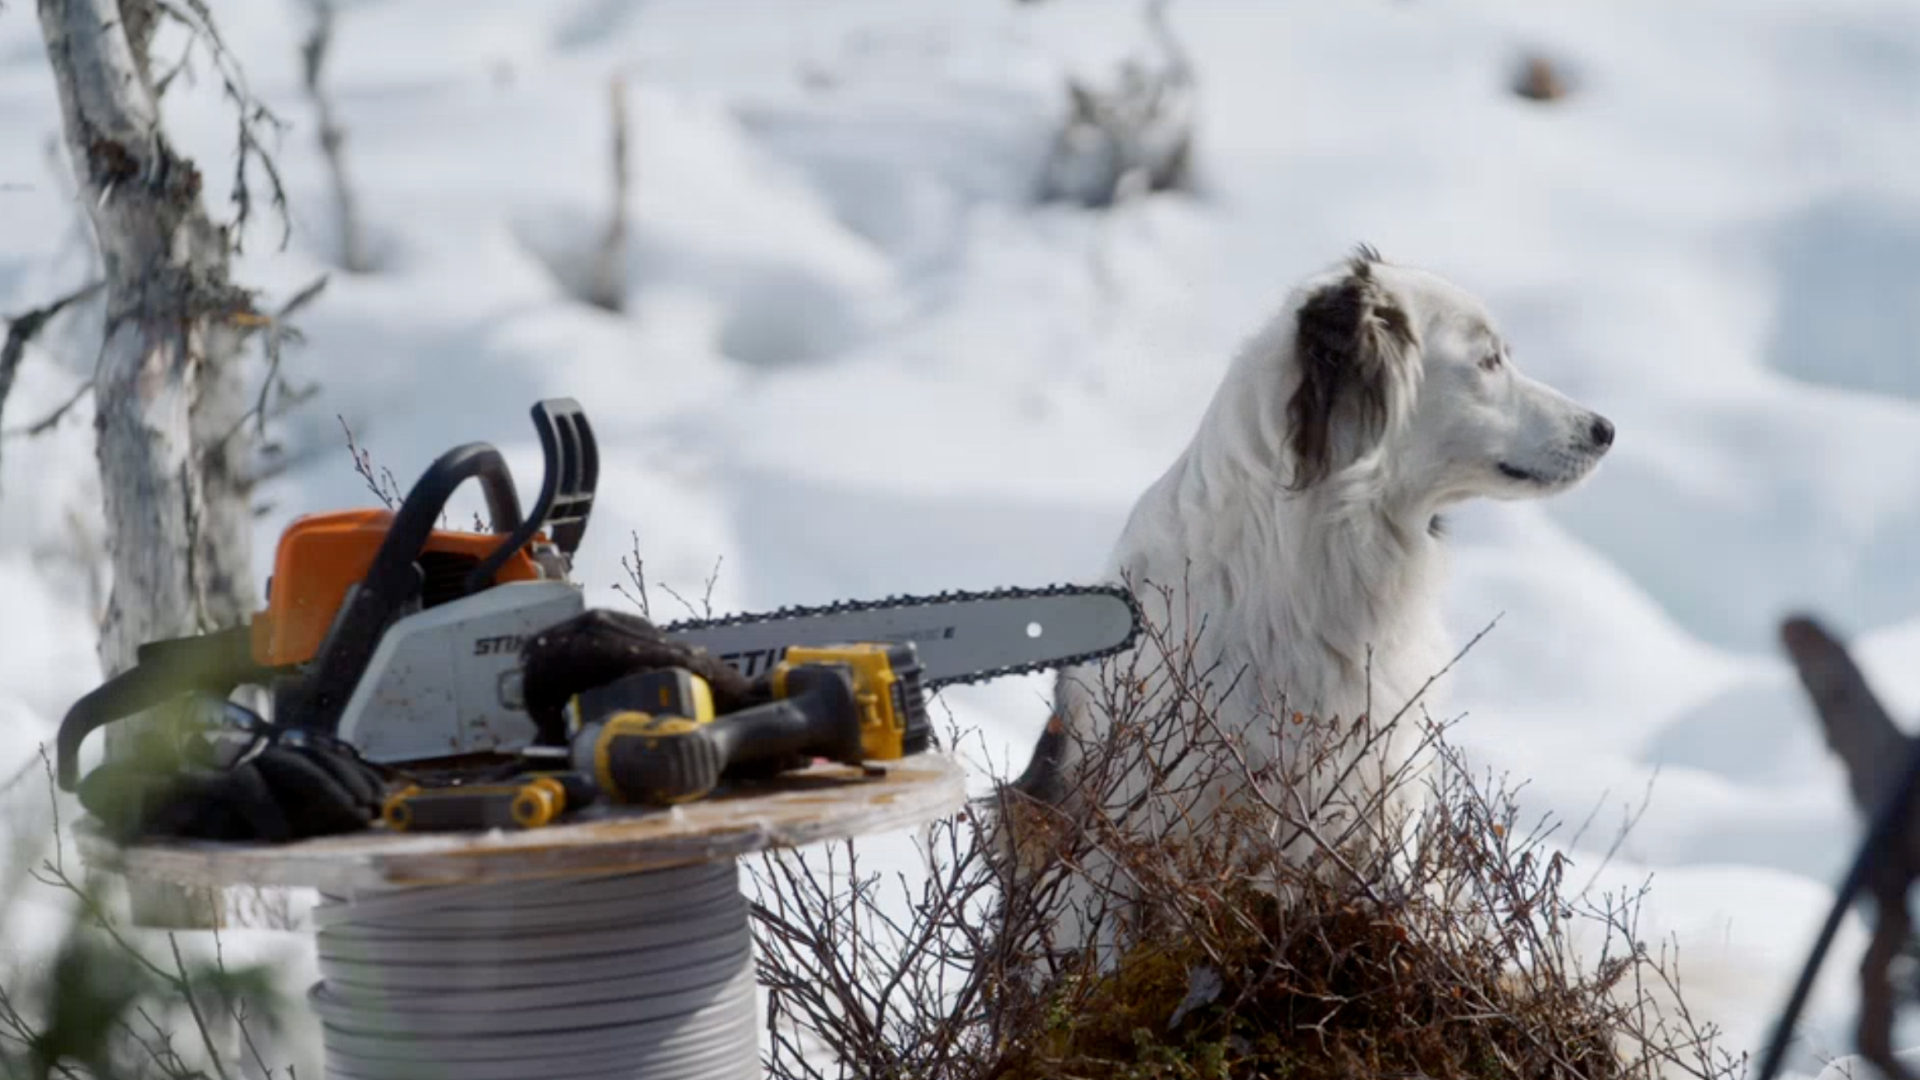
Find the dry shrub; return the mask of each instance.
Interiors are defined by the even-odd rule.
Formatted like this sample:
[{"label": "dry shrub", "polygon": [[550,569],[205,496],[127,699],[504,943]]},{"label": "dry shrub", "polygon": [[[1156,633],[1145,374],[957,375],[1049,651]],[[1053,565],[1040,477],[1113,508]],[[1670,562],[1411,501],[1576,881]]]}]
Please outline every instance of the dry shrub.
[{"label": "dry shrub", "polygon": [[1111,85],[1096,86],[1068,76],[1065,83],[1069,108],[1041,166],[1038,194],[1042,201],[1065,201],[1092,208],[1107,208],[1150,192],[1189,191],[1194,188],[1194,145],[1197,111],[1197,80],[1193,64],[1171,29],[1165,12],[1169,0],[1146,0],[1142,12],[1155,55],[1123,59]]},{"label": "dry shrub", "polygon": [[[858,844],[765,857],[752,871],[761,888],[754,922],[774,1044],[767,1067],[774,1078],[1226,1080],[1239,1077],[1623,1078],[1736,1076],[1742,1067],[1685,1008],[1673,953],[1649,950],[1636,931],[1639,893],[1598,895],[1570,887],[1551,818],[1523,830],[1514,790],[1490,777],[1474,778],[1438,723],[1415,703],[1385,721],[1306,718],[1276,702],[1264,731],[1232,733],[1216,722],[1229,681],[1201,665],[1198,640],[1168,641],[1152,617],[1144,646],[1088,683],[1113,723],[1096,743],[1058,739],[1081,763],[1076,783],[1033,797],[1008,785],[923,834],[924,878],[887,886],[860,866]],[[1385,786],[1354,784],[1370,768]],[[1576,933],[1599,944],[1577,952]]]}]

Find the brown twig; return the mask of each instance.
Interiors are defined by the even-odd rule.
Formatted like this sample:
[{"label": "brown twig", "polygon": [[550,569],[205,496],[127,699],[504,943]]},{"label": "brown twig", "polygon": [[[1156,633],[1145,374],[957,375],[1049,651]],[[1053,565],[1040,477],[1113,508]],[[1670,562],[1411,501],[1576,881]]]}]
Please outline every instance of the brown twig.
[{"label": "brown twig", "polygon": [[644,618],[651,620],[650,601],[637,532],[630,532],[631,552],[621,556],[620,563],[634,589],[630,592],[620,583],[616,582],[613,587],[616,592],[624,596],[639,609]]},{"label": "brown twig", "polygon": [[365,481],[370,491],[390,510],[397,508],[402,499],[397,482],[390,470],[384,468],[376,475],[370,452],[363,449],[356,443],[353,433],[343,416],[337,416],[345,434],[350,455],[354,463],[355,470]]},{"label": "brown twig", "polygon": [[690,617],[698,619],[710,619],[713,615],[712,598],[724,556],[718,556],[713,571],[705,578],[703,599],[701,605],[697,607],[685,597],[664,582],[659,583],[659,587],[686,609]]},{"label": "brown twig", "polygon": [[176,934],[169,932],[168,939],[175,965],[175,974],[171,980],[177,988],[186,1005],[199,1033],[210,1063],[220,1080],[229,1080],[227,1073],[205,1018],[195,997],[192,982],[179,947]]}]

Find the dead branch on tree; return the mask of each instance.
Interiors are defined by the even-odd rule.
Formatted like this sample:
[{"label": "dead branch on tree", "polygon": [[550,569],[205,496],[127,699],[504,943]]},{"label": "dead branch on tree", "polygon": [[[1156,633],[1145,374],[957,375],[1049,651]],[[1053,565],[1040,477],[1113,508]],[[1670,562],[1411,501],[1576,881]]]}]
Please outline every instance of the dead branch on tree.
[{"label": "dead branch on tree", "polygon": [[310,34],[302,46],[303,82],[318,119],[317,139],[327,166],[338,221],[341,267],[349,273],[360,274],[372,272],[375,268],[367,251],[356,197],[346,173],[343,149],[346,136],[322,84],[322,71],[331,46],[335,17],[334,0],[309,0],[315,19]]},{"label": "dead branch on tree", "polygon": [[[329,279],[323,275],[297,292],[271,315],[248,319],[242,324],[261,332],[267,368],[255,403],[222,440],[230,439],[249,420],[254,422],[256,434],[264,436],[266,421],[280,410],[308,401],[317,390],[312,384],[297,388],[287,381],[282,369],[285,345],[301,343],[304,335],[290,322],[291,317],[311,303],[322,293]],[[277,408],[270,406],[269,397],[277,398]]]},{"label": "dead branch on tree", "polygon": [[0,344],[0,416],[4,416],[4,408],[17,376],[18,369],[24,359],[26,347],[54,317],[67,307],[94,295],[104,287],[104,282],[93,281],[77,290],[40,307],[10,318],[4,344]]},{"label": "dead branch on tree", "polygon": [[[266,176],[269,201],[283,227],[279,244],[283,251],[291,236],[291,222],[286,191],[272,152],[265,146],[263,128],[276,134],[285,128],[285,123],[250,91],[238,62],[227,49],[205,0],[120,0],[127,19],[152,21],[159,14],[172,19],[189,32],[189,51],[195,42],[207,52],[225,95],[236,111],[235,173],[231,196],[236,215],[226,232],[234,254],[244,251],[243,235],[252,213],[251,169],[258,167]],[[150,66],[145,41],[135,52],[144,79]],[[149,79],[147,86],[149,96],[158,101],[158,92]]]}]

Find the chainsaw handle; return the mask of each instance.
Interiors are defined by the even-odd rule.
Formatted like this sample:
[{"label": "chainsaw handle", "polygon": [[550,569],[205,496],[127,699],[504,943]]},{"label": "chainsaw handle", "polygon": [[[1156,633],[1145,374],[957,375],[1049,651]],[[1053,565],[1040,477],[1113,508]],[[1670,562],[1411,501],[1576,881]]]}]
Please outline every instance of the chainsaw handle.
[{"label": "chainsaw handle", "polygon": [[149,643],[140,647],[136,664],[79,699],[63,718],[56,736],[56,769],[59,788],[72,793],[77,785],[79,749],[88,735],[106,724],[152,708],[185,693],[197,690],[227,695],[240,683],[256,681],[270,672],[252,661],[250,628],[244,625],[204,635]]},{"label": "chainsaw handle", "polygon": [[511,534],[468,573],[464,588],[470,594],[485,588],[507,559],[527,545],[542,528],[547,528],[556,547],[569,558],[578,548],[591,512],[598,472],[597,441],[581,406],[573,398],[554,398],[537,402],[530,411],[542,449],[545,470],[542,487],[531,513],[515,528],[502,528],[496,523],[496,531]]},{"label": "chainsaw handle", "polygon": [[440,515],[456,490],[469,479],[479,479],[495,533],[510,534],[521,527],[523,520],[517,492],[505,459],[493,445],[483,442],[473,442],[452,448],[433,462],[410,490],[394,516],[368,575],[369,581],[380,572],[384,562],[403,569],[423,551],[437,525]]}]

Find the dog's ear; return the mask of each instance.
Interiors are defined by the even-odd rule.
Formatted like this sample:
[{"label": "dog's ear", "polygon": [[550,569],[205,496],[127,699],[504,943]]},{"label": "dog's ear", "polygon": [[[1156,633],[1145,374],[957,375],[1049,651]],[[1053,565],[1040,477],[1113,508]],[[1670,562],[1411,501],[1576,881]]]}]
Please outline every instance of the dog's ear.
[{"label": "dog's ear", "polygon": [[1344,419],[1359,425],[1355,433],[1359,447],[1371,447],[1385,432],[1397,370],[1418,342],[1409,316],[1372,274],[1372,265],[1379,257],[1365,246],[1348,264],[1346,276],[1311,293],[1298,310],[1295,331],[1295,353],[1302,377],[1288,404],[1289,439],[1295,465],[1289,489],[1302,490],[1322,481],[1333,470],[1336,451],[1336,425]]}]

